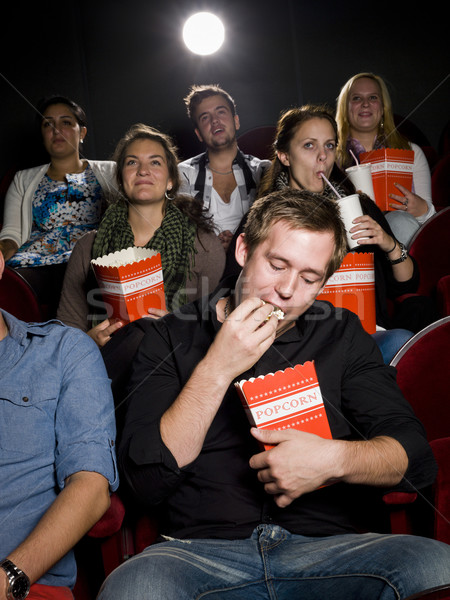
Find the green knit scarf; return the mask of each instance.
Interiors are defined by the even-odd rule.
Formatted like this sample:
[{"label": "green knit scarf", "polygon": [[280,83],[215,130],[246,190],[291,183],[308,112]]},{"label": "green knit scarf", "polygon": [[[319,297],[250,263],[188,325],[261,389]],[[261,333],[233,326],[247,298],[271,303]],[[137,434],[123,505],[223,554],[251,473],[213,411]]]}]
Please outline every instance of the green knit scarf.
[{"label": "green knit scarf", "polygon": [[[145,247],[160,252],[162,265],[167,309],[171,311],[186,303],[187,299],[185,291],[186,283],[195,259],[195,243],[196,227],[179,208],[168,202],[163,220],[160,227],[156,231]],[[128,220],[128,210],[126,205],[120,202],[110,205],[106,211],[99,226],[94,242],[92,252],[92,258],[94,259],[107,254],[134,246],[134,235]]]}]

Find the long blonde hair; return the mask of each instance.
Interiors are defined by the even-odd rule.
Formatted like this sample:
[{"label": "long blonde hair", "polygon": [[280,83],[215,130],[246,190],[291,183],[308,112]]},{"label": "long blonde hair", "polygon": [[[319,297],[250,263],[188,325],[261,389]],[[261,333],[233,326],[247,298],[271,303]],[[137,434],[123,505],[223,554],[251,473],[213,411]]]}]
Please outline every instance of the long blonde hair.
[{"label": "long blonde hair", "polygon": [[351,77],[342,88],[337,100],[336,119],[338,125],[339,139],[339,143],[337,149],[337,163],[343,168],[348,167],[353,161],[347,150],[347,141],[350,134],[350,128],[348,116],[348,104],[350,91],[354,83],[361,78],[366,78],[374,80],[378,85],[380,90],[383,109],[383,116],[378,128],[377,137],[383,146],[401,149],[410,149],[409,141],[402,135],[398,131],[395,125],[390,95],[384,80],[379,76],[369,72],[362,72]]}]

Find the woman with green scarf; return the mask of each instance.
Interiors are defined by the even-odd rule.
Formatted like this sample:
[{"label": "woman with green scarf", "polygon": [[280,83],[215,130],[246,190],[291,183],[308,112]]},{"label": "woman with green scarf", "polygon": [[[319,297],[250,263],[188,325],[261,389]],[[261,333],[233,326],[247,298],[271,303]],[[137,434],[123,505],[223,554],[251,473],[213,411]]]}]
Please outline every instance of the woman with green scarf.
[{"label": "woman with green scarf", "polygon": [[[57,317],[66,324],[85,330],[101,347],[107,342],[113,333],[123,326],[122,322],[111,323],[106,315],[97,283],[90,264],[90,260],[132,246],[151,248],[161,253],[161,257],[167,309],[171,311],[184,303],[211,292],[218,283],[224,269],[225,255],[223,248],[214,232],[212,223],[204,216],[202,206],[191,197],[178,195],[179,182],[177,153],[169,137],[146,125],[138,124],[131,127],[117,145],[114,156],[117,167],[118,198],[108,207],[97,231],[86,234],[75,245],[67,267]],[[165,311],[150,308],[147,316],[158,318],[164,315]]]}]

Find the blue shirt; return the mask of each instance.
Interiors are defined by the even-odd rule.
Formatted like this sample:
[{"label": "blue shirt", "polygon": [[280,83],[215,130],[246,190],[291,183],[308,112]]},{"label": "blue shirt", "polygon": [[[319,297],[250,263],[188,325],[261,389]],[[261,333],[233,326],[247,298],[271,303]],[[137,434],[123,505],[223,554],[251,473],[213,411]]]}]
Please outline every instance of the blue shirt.
[{"label": "blue shirt", "polygon": [[[91,338],[79,330],[68,327],[57,321],[38,324],[22,322],[1,310],[10,333],[0,343],[0,559],[4,558],[26,538],[53,502],[68,476],[79,471],[90,471],[102,474],[109,482],[112,491],[118,488],[118,478],[115,455],[115,430],[114,407],[110,384],[100,352]],[[76,567],[73,552],[69,552],[40,579],[38,583],[73,587],[76,577]]]}]

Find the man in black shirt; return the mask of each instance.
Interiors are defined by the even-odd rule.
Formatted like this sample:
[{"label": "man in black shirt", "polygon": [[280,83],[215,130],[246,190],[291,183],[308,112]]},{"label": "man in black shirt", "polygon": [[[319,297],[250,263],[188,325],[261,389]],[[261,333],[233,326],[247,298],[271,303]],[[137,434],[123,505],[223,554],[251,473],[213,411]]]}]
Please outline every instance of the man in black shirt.
[{"label": "man in black shirt", "polygon": [[[345,234],[334,201],[291,189],[257,200],[251,210],[244,234],[237,240],[236,257],[243,270],[230,289],[194,303],[158,321],[139,323],[145,334],[134,362],[129,402],[119,455],[124,476],[135,495],[148,507],[158,507],[160,530],[164,539],[117,569],[106,581],[98,598],[116,599],[130,597],[163,599],[220,598],[343,598],[403,598],[424,589],[450,582],[450,547],[430,539],[358,532],[357,504],[389,488],[415,489],[432,484],[437,468],[422,427],[396,385],[394,370],[384,365],[379,351],[354,314],[313,300],[346,254]],[[314,361],[333,440],[290,428],[276,431],[251,429],[233,383],[308,362]],[[271,313],[275,307],[284,311],[283,320]],[[274,445],[264,452],[258,443]]]}]

